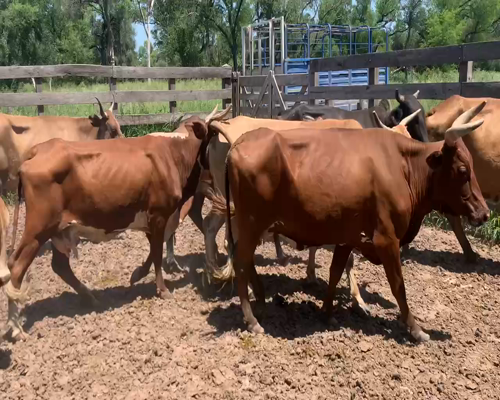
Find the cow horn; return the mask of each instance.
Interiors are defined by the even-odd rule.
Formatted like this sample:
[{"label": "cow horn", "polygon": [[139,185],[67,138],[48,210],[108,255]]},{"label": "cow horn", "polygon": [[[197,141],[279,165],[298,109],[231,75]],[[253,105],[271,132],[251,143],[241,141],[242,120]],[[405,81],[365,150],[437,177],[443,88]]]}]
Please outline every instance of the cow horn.
[{"label": "cow horn", "polygon": [[207,125],[216,113],[218,108],[218,103],[213,110],[205,119],[205,123],[207,123]]},{"label": "cow horn", "polygon": [[232,107],[231,103],[226,109],[217,114],[212,117],[211,121],[219,121],[225,118],[225,117],[229,112],[232,108]]},{"label": "cow horn", "polygon": [[234,141],[230,136],[228,132],[226,131],[224,126],[223,125],[223,124],[218,121],[211,121],[210,123],[210,127],[215,128],[215,132],[216,131],[224,136],[224,137],[229,144],[231,147]]},{"label": "cow horn", "polygon": [[406,117],[398,124],[405,127],[409,122],[413,120],[421,110],[422,109],[418,109],[418,110]]},{"label": "cow horn", "polygon": [[451,146],[460,138],[468,134],[476,129],[483,124],[484,120],[482,119],[473,122],[469,122],[480,113],[486,104],[485,100],[478,105],[466,111],[462,114],[454,121],[452,125],[445,133],[445,143]]},{"label": "cow horn", "polygon": [[376,122],[379,127],[383,129],[391,130],[392,132],[392,129],[388,127],[384,124],[383,123],[380,119],[376,111],[372,111],[373,114]]},{"label": "cow horn", "polygon": [[468,134],[476,129],[483,124],[484,120],[481,119],[476,121],[465,124],[455,127],[450,127],[445,133],[445,141],[448,146],[453,146],[458,139]]},{"label": "cow horn", "polygon": [[404,102],[404,96],[399,94],[399,90],[397,88],[395,92],[395,97],[398,102],[400,103]]},{"label": "cow horn", "polygon": [[305,121],[315,121],[315,120],[312,116],[305,114],[307,115],[303,115],[305,116],[303,117]]},{"label": "cow horn", "polygon": [[416,98],[418,98],[419,92],[419,90],[417,90],[414,94],[413,96]]},{"label": "cow horn", "polygon": [[112,93],[113,101],[108,111],[113,112],[113,108],[116,102],[115,97],[114,93],[113,95]]},{"label": "cow horn", "polygon": [[457,127],[461,125],[466,124],[469,122],[477,115],[482,111],[486,104],[486,101],[482,102],[476,106],[466,111],[462,114],[453,122],[452,127]]},{"label": "cow horn", "polygon": [[100,113],[102,118],[107,118],[107,117],[103,109],[103,107],[101,103],[97,97],[95,97],[98,103],[100,109]]}]

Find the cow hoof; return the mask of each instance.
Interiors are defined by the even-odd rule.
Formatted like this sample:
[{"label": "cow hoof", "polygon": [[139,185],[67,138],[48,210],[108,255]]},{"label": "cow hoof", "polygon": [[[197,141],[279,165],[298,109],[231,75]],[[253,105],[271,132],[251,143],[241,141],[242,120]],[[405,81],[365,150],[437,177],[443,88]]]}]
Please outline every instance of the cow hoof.
[{"label": "cow hoof", "polygon": [[5,267],[0,269],[0,287],[4,286],[5,285],[9,282],[11,274],[8,268]]},{"label": "cow hoof", "polygon": [[163,267],[166,273],[167,272],[178,272],[182,273],[187,271],[186,270],[185,268],[181,268],[177,261],[174,258],[173,260],[167,261],[164,262]]},{"label": "cow hoof", "polygon": [[248,330],[253,333],[258,334],[264,334],[265,332],[261,325],[257,322],[253,323],[255,324],[251,324],[248,326]]},{"label": "cow hoof", "polygon": [[478,256],[475,252],[471,251],[464,254],[465,255],[465,259],[468,264],[476,264],[478,260]]},{"label": "cow hoof", "polygon": [[283,256],[279,258],[278,261],[279,264],[284,267],[288,266],[288,265],[290,261],[290,256]]},{"label": "cow hoof", "polygon": [[133,272],[130,278],[130,283],[131,287],[133,285],[145,277],[145,276],[142,270],[142,269],[141,265],[140,267],[137,267]]},{"label": "cow hoof", "polygon": [[84,306],[92,308],[96,308],[99,307],[100,304],[98,300],[89,292],[90,293],[86,294],[81,297],[81,301]]},{"label": "cow hoof", "polygon": [[311,275],[307,275],[306,282],[307,285],[317,285],[318,282],[315,274]]},{"label": "cow hoof", "polygon": [[430,335],[429,335],[422,330],[420,329],[411,332],[412,337],[418,342],[420,343],[429,341],[430,339]]},{"label": "cow hoof", "polygon": [[158,294],[161,299],[163,300],[172,299],[173,297],[173,296],[168,289],[166,290],[160,290]]},{"label": "cow hoof", "polygon": [[371,316],[371,312],[367,305],[365,304],[360,304],[354,301],[353,308],[360,316],[367,317]]}]

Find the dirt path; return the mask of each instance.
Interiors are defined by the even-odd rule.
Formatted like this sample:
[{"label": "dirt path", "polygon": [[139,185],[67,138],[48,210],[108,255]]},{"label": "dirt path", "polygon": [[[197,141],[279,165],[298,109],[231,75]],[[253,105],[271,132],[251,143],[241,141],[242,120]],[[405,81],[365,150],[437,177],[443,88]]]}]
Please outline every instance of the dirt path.
[{"label": "dirt path", "polygon": [[[131,288],[128,283],[131,273],[147,256],[147,242],[143,233],[125,233],[120,240],[101,244],[82,243],[79,247],[79,260],[71,260],[76,275],[93,289],[103,307],[92,310],[81,306],[78,297],[50,269],[50,250],[32,263],[30,299],[25,308],[26,329],[31,338],[25,342],[0,344],[0,398],[5,399],[253,399],[500,399],[500,249],[472,242],[483,258],[476,266],[464,266],[455,237],[450,233],[428,228],[422,229],[411,248],[409,257],[404,263],[404,274],[410,307],[433,339],[428,344],[414,345],[397,321],[399,313],[382,268],[356,258],[355,269],[364,299],[372,310],[372,317],[362,317],[352,311],[344,277],[337,295],[341,302],[335,316],[339,326],[327,327],[320,320],[320,309],[326,289],[331,253],[321,250],[317,256],[319,284],[311,287],[305,284],[306,253],[284,248],[293,258],[290,267],[276,266],[274,247],[270,244],[259,247],[255,258],[268,295],[267,316],[262,325],[268,333],[258,337],[245,332],[235,287],[203,288],[199,273],[204,261],[202,236],[188,219],[177,234],[176,251],[179,263],[191,267],[191,274],[167,275],[175,299],[164,301],[156,298],[153,272],[142,282]],[[6,300],[2,292],[0,302],[0,322],[6,319]],[[222,236],[220,232],[219,243],[222,251]]]}]

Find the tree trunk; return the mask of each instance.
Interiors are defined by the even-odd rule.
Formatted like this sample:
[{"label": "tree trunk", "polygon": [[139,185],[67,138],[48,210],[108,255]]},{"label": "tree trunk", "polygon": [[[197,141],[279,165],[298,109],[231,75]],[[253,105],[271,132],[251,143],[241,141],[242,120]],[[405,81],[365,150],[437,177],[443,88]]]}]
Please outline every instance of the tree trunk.
[{"label": "tree trunk", "polygon": [[238,71],[238,46],[233,39],[232,51],[233,63],[233,70],[234,72]]}]

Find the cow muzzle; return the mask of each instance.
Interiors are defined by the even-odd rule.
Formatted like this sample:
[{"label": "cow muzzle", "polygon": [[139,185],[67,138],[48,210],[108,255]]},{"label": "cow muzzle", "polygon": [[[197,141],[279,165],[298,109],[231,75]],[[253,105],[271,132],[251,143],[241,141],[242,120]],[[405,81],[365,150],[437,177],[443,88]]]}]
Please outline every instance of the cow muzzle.
[{"label": "cow muzzle", "polygon": [[482,225],[488,221],[490,216],[490,211],[487,207],[486,209],[481,209],[472,214],[469,218],[469,222],[472,226],[477,227],[478,227]]}]

